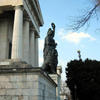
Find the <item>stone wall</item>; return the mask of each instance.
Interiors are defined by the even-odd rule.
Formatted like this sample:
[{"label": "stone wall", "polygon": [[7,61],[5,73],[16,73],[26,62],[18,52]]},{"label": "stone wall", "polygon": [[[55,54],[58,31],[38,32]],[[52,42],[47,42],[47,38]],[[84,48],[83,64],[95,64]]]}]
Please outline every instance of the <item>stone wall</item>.
[{"label": "stone wall", "polygon": [[5,20],[0,20],[0,52],[3,52],[1,53],[0,54],[0,59],[6,59],[7,57],[7,19],[3,19]]},{"label": "stone wall", "polygon": [[13,42],[12,41],[12,37],[13,25],[13,17],[12,12],[10,15],[9,12],[5,13],[0,15],[0,60],[7,59],[9,58],[9,43]]},{"label": "stone wall", "polygon": [[42,98],[39,100],[56,100],[56,88],[53,88],[55,87],[51,84],[50,83],[50,82],[45,80],[48,80],[42,77],[39,77],[39,92],[41,92],[39,97]]},{"label": "stone wall", "polygon": [[[1,74],[0,75],[0,100],[56,100],[56,85],[52,79],[45,73],[43,72],[38,68],[38,72],[37,69],[32,69],[34,68],[30,69],[30,68],[26,70],[27,69],[18,69],[18,70],[15,68],[11,70],[9,69],[3,70],[3,73]],[[8,71],[8,72],[5,71],[9,70]],[[0,72],[1,73],[1,69]]]}]

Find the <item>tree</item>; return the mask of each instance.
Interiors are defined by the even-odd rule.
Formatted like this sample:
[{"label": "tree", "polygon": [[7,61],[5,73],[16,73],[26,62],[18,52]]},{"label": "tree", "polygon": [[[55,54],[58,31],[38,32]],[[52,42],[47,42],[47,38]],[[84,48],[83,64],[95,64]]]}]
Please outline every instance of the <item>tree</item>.
[{"label": "tree", "polygon": [[85,61],[79,60],[75,60],[71,61],[67,64],[68,68],[66,68],[67,81],[66,81],[69,88],[71,90],[72,100],[78,100],[76,99],[81,100],[100,100],[100,61],[86,59]]},{"label": "tree", "polygon": [[96,11],[97,9],[100,5],[100,0],[94,0],[96,1],[96,5],[95,3],[93,8],[92,8],[84,14],[82,16],[78,17],[79,18],[73,21],[75,22],[71,25],[70,26],[71,29],[75,31],[79,30],[79,29],[85,25],[93,16],[95,13],[96,15]]}]

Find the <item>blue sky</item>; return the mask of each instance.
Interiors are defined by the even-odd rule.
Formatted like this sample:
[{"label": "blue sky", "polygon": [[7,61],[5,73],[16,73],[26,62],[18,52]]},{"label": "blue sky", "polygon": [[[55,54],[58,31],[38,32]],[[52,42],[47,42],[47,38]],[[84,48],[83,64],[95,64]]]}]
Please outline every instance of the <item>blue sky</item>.
[{"label": "blue sky", "polygon": [[[59,64],[57,65],[61,65],[63,70],[62,76],[62,80],[66,80],[65,71],[66,66],[67,68],[67,64],[70,60],[77,59],[78,59],[77,49],[81,51],[82,58],[83,60],[87,58],[93,59],[100,60],[100,29],[99,31],[100,25],[100,20],[96,20],[95,15],[91,21],[90,19],[90,24],[88,28],[86,26],[82,28],[78,31],[76,32],[72,32],[72,30],[68,30],[67,28],[70,23],[72,23],[71,20],[73,18],[79,16],[83,14],[85,10],[89,9],[94,6],[92,5],[94,4],[93,0],[57,0],[39,0],[42,13],[44,21],[44,25],[40,30],[39,48],[39,58],[40,66],[42,65],[43,61],[43,49],[44,39],[47,33],[47,31],[50,26],[51,22],[54,22],[56,25],[56,30],[55,39],[58,45],[57,44],[58,56],[59,54],[58,58]],[[98,14],[99,17],[99,12]],[[99,9],[97,10],[99,11]]]}]

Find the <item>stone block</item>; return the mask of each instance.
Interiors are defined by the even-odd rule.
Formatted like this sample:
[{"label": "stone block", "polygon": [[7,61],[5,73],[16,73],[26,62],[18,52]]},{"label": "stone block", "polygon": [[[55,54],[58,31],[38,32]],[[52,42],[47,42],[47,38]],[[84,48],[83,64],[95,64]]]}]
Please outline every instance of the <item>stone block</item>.
[{"label": "stone block", "polygon": [[6,95],[10,95],[11,96],[16,95],[16,90],[14,89],[5,89],[6,91]]},{"label": "stone block", "polygon": [[10,96],[0,96],[0,100],[12,100],[12,97]]},{"label": "stone block", "polygon": [[27,81],[38,81],[38,77],[40,76],[36,75],[28,74],[27,77]]},{"label": "stone block", "polygon": [[6,89],[0,89],[0,96],[6,96]]},{"label": "stone block", "polygon": [[11,85],[12,83],[12,88],[19,89],[25,89],[34,88],[34,83],[32,82],[12,82]]},{"label": "stone block", "polygon": [[21,82],[25,81],[23,82],[27,81],[27,75],[23,74],[21,75],[15,74],[17,75],[10,75],[10,81],[15,82],[13,81],[18,82],[16,81]]},{"label": "stone block", "polygon": [[28,100],[28,96],[24,96],[23,100]]},{"label": "stone block", "polygon": [[36,96],[29,96],[28,100],[39,100],[39,96],[38,95]]},{"label": "stone block", "polygon": [[12,100],[18,100],[18,96],[12,96]]},{"label": "stone block", "polygon": [[0,89],[2,89],[13,88],[12,84],[9,82],[4,82],[0,81]]}]

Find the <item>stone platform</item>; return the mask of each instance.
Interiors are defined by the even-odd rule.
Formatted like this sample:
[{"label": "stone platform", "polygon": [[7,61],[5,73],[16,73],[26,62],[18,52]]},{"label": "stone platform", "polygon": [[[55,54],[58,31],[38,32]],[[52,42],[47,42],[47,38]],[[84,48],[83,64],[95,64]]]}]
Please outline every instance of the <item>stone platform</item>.
[{"label": "stone platform", "polygon": [[41,68],[37,67],[33,67],[24,62],[17,61],[13,62],[15,61],[3,61],[1,62],[0,63],[0,100],[56,100],[56,86],[57,86],[55,82],[48,76],[49,75],[45,73]]},{"label": "stone platform", "polygon": [[61,100],[60,97],[61,85],[61,75],[57,74],[49,74],[49,75],[54,81],[57,85],[56,90],[56,100]]}]

